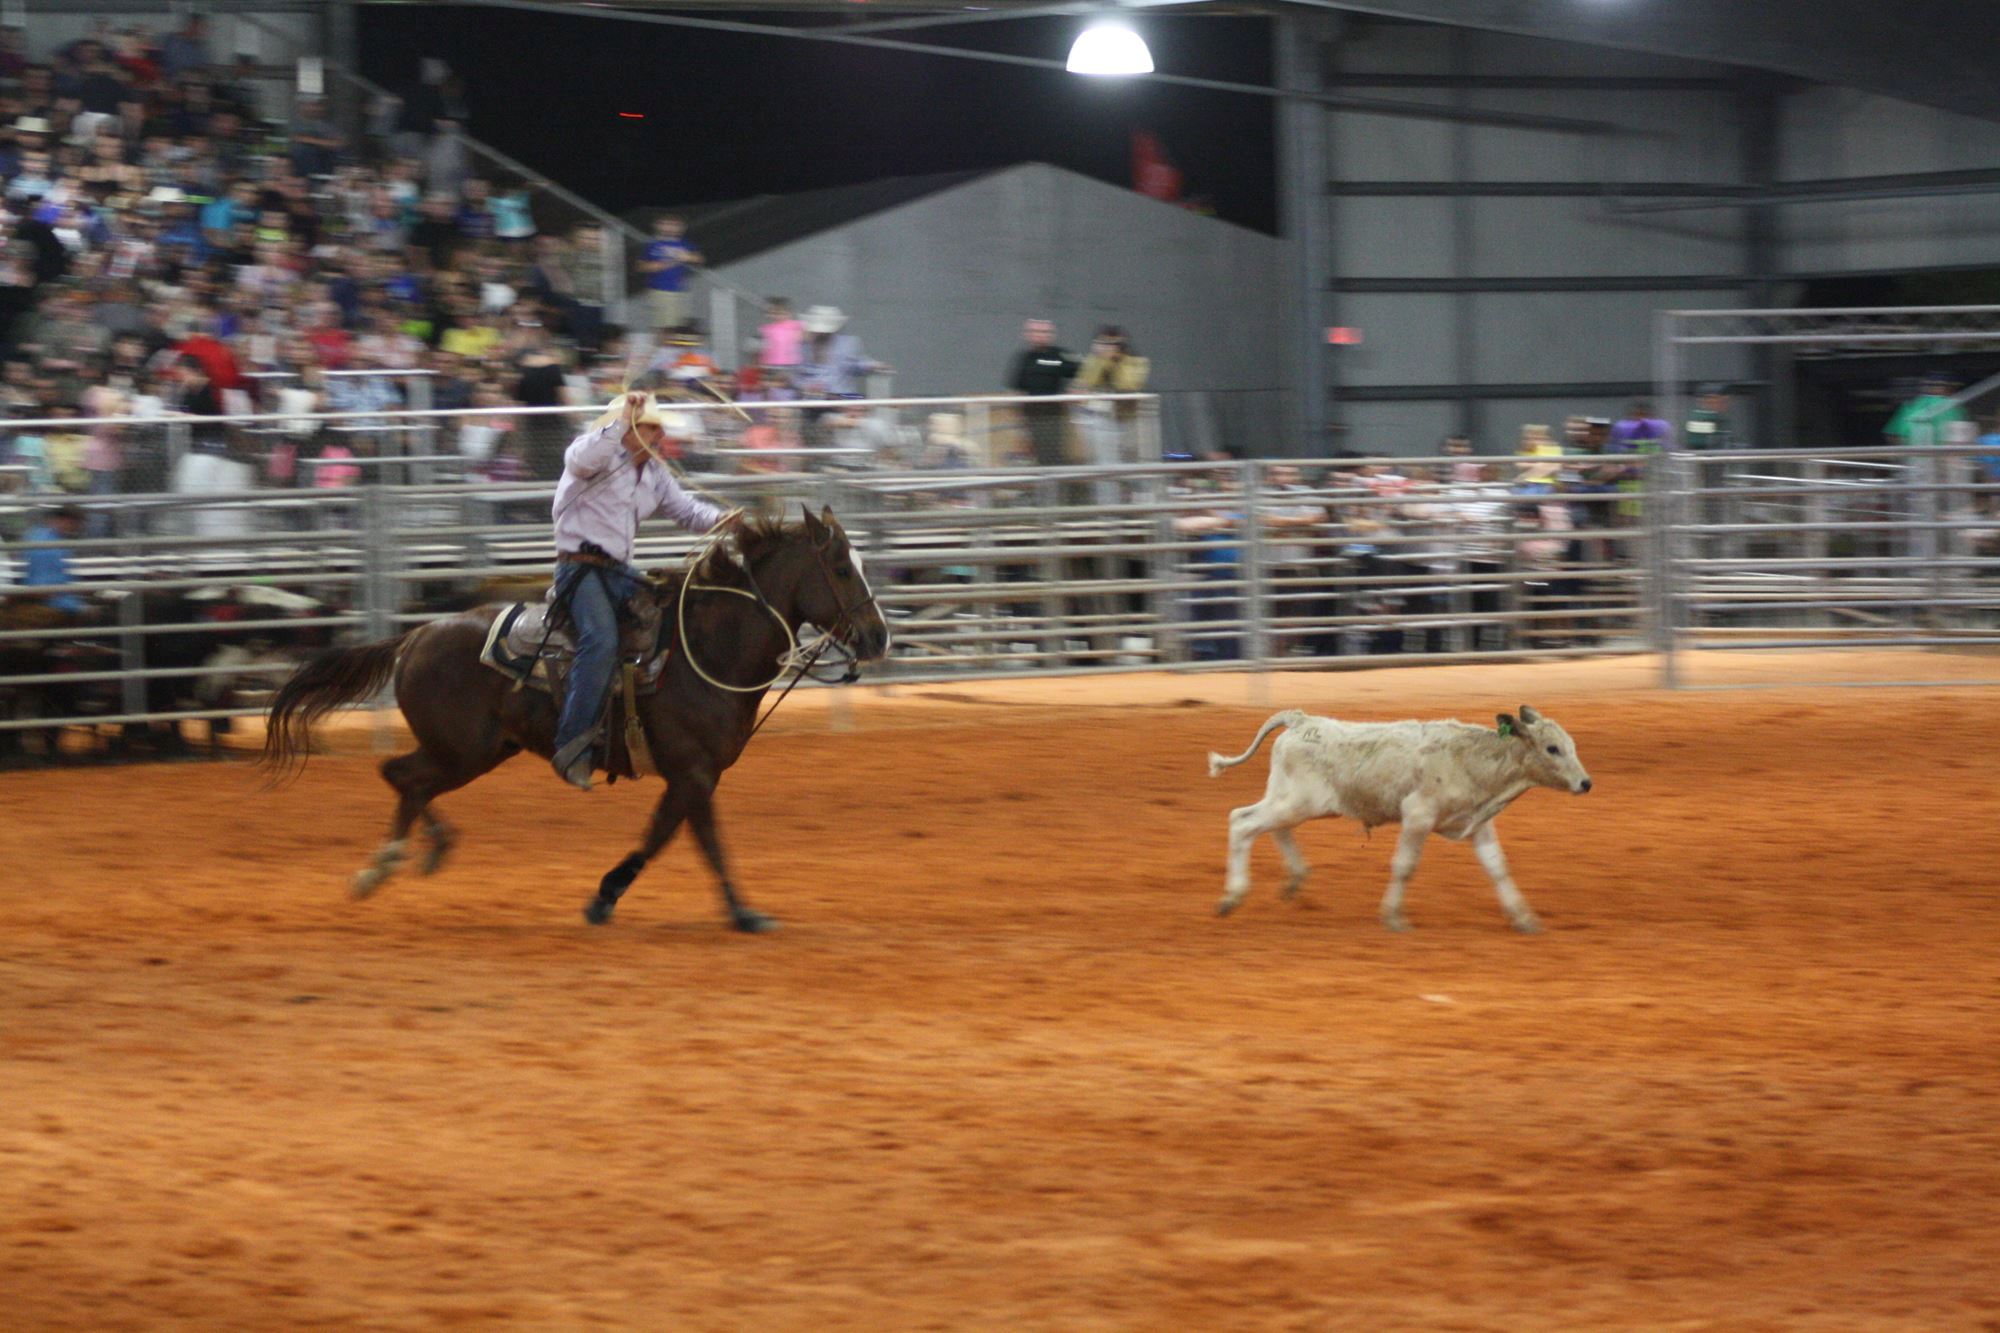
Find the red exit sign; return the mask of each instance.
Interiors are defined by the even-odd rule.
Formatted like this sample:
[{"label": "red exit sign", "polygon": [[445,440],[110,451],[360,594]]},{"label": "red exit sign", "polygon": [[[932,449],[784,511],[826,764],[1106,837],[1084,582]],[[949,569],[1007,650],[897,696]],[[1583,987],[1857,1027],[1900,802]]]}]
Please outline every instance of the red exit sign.
[{"label": "red exit sign", "polygon": [[1325,338],[1328,344],[1345,346],[1360,345],[1363,340],[1362,332],[1358,327],[1344,326],[1336,326],[1326,328]]}]

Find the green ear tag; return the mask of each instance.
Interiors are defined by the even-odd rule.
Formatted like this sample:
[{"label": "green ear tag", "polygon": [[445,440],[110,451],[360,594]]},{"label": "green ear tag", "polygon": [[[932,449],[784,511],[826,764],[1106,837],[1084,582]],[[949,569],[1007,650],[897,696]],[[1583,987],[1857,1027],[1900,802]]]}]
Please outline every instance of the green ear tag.
[{"label": "green ear tag", "polygon": [[1513,726],[1511,720],[1503,720],[1499,723],[1498,730],[1498,734],[1503,737],[1513,736],[1514,732]]}]

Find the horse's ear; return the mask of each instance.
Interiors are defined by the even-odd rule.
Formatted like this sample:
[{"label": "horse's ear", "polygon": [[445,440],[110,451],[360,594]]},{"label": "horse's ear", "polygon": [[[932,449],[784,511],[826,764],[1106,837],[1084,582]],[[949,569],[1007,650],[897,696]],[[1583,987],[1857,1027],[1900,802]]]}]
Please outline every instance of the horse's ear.
[{"label": "horse's ear", "polygon": [[823,507],[819,517],[826,530],[832,533],[845,533],[829,504]]},{"label": "horse's ear", "polygon": [[802,504],[802,517],[808,537],[816,544],[823,544],[828,538],[827,528],[821,519],[813,514],[809,507]]}]

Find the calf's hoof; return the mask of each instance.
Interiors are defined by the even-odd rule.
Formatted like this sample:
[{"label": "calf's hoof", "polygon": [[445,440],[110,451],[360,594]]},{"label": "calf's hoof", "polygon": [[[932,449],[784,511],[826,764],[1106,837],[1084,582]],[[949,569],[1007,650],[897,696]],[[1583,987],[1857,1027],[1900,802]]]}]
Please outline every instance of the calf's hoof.
[{"label": "calf's hoof", "polygon": [[1301,877],[1288,881],[1281,893],[1281,899],[1286,902],[1295,899],[1305,882],[1305,877]]},{"label": "calf's hoof", "polygon": [[378,867],[371,866],[355,873],[350,882],[349,890],[351,899],[361,901],[370,898],[388,877],[388,872]]},{"label": "calf's hoof", "polygon": [[584,918],[590,925],[603,925],[611,920],[615,907],[615,903],[595,895],[586,905],[583,911]]},{"label": "calf's hoof", "polygon": [[1400,913],[1386,913],[1381,915],[1381,922],[1384,928],[1392,932],[1402,933],[1411,930],[1410,924],[1405,916]]},{"label": "calf's hoof", "polygon": [[1532,935],[1542,933],[1543,928],[1537,917],[1531,913],[1525,913],[1511,919],[1512,928],[1520,933]]},{"label": "calf's hoof", "polygon": [[773,918],[753,910],[746,909],[732,916],[731,924],[733,929],[742,933],[759,934],[776,932],[779,928],[779,922]]},{"label": "calf's hoof", "polygon": [[1218,917],[1225,917],[1232,913],[1241,903],[1242,898],[1223,897],[1216,905],[1215,912]]}]

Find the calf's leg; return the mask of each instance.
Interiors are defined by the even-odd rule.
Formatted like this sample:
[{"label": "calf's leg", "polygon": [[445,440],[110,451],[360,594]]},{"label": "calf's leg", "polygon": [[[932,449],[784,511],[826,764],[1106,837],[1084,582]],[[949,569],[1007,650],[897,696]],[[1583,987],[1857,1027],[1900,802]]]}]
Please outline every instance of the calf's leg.
[{"label": "calf's leg", "polygon": [[1267,794],[1266,798],[1254,805],[1234,809],[1229,816],[1229,844],[1225,892],[1216,909],[1218,915],[1227,915],[1241,903],[1249,888],[1249,861],[1252,843],[1263,833],[1290,829],[1312,817],[1315,812],[1293,800]]},{"label": "calf's leg", "polygon": [[1420,861],[1423,845],[1431,830],[1431,822],[1406,816],[1401,827],[1396,851],[1393,858],[1391,880],[1380,906],[1380,920],[1387,929],[1400,932],[1410,928],[1403,913],[1402,906],[1407,883]]},{"label": "calf's leg", "polygon": [[1523,933],[1538,933],[1541,928],[1538,919],[1512,879],[1504,853],[1490,821],[1481,826],[1472,836],[1473,847],[1483,867],[1495,885],[1500,904],[1515,929]]},{"label": "calf's leg", "polygon": [[1279,848],[1287,866],[1288,878],[1281,895],[1284,900],[1292,900],[1303,885],[1311,867],[1298,847],[1292,828],[1273,829],[1271,836]]}]

